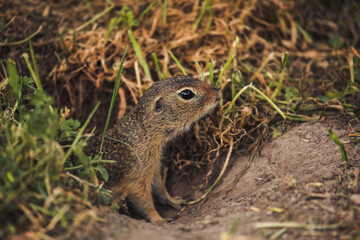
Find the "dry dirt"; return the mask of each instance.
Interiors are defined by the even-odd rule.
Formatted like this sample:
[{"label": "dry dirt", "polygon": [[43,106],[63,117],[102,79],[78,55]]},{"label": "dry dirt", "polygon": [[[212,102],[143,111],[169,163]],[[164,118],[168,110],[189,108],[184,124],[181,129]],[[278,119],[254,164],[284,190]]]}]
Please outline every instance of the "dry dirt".
[{"label": "dry dirt", "polygon": [[[184,208],[177,219],[172,222],[161,225],[155,225],[144,220],[139,220],[117,213],[106,208],[99,209],[99,215],[105,221],[91,226],[85,235],[83,230],[76,233],[77,237],[89,239],[264,239],[269,238],[281,228],[273,229],[256,229],[256,223],[273,222],[294,222],[303,224],[314,225],[320,224],[332,229],[319,230],[286,228],[283,234],[277,239],[349,239],[360,227],[360,207],[348,199],[351,194],[359,194],[359,187],[353,187],[344,174],[344,166],[339,149],[328,135],[328,127],[331,126],[333,130],[345,145],[350,163],[349,173],[356,173],[360,166],[360,147],[350,143],[345,124],[341,125],[333,123],[314,122],[301,124],[289,130],[282,136],[263,144],[250,167],[247,168],[249,155],[238,153],[234,150],[228,169],[220,183],[204,201],[198,204]],[[167,211],[162,208],[159,212],[164,216],[175,215],[171,209]],[[180,188],[174,192],[181,196],[185,196],[187,192],[182,192]]]}]

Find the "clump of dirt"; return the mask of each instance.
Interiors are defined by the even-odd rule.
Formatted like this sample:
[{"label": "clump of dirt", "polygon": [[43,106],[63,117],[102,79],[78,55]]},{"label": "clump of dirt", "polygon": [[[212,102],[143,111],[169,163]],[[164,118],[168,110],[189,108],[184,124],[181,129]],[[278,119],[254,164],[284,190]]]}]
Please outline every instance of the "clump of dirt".
[{"label": "clump of dirt", "polygon": [[[185,207],[177,219],[172,222],[161,225],[155,225],[144,220],[137,220],[105,208],[99,208],[99,216],[105,221],[95,225],[85,236],[82,231],[76,232],[76,237],[98,239],[164,239],[218,239],[222,237],[235,237],[232,239],[262,239],[272,236],[280,229],[284,229],[278,239],[347,239],[360,230],[360,212],[359,203],[351,202],[350,197],[360,193],[358,182],[360,163],[360,147],[350,142],[345,124],[317,122],[299,124],[291,129],[282,136],[265,143],[248,169],[249,154],[235,153],[231,159],[231,163],[224,178],[211,194],[201,203],[191,206]],[[328,135],[329,125],[345,145],[351,166],[348,170],[349,179],[344,171],[344,166],[339,149]],[[270,221],[274,229],[264,228],[260,225]],[[176,191],[176,193],[185,196],[190,193]],[[161,215],[170,214],[162,208]],[[290,224],[277,226],[279,222]]]}]

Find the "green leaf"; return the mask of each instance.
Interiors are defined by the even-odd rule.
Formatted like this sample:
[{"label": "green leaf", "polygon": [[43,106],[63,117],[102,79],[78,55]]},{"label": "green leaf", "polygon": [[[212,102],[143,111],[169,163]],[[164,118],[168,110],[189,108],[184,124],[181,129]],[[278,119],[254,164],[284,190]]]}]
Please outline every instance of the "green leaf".
[{"label": "green leaf", "polygon": [[21,86],[16,68],[12,60],[8,58],[7,63],[7,70],[9,75],[10,85],[12,89],[17,100],[18,101],[20,101],[21,91]]},{"label": "green leaf", "polygon": [[126,24],[129,28],[130,30],[133,26],[137,26],[139,25],[139,21],[136,19],[134,19],[133,13],[129,7],[127,6],[126,6],[122,8],[120,12],[120,17]]},{"label": "green leaf", "polygon": [[100,193],[99,192],[98,197],[105,203],[103,204],[109,205],[111,202],[111,198],[108,196],[104,194]]},{"label": "green leaf", "polygon": [[334,89],[332,90],[330,90],[326,92],[326,95],[331,99],[337,98],[339,99],[343,97],[343,96],[338,90]]},{"label": "green leaf", "polygon": [[77,133],[74,131],[76,130],[80,127],[81,123],[77,120],[71,119],[65,119],[67,120],[63,121],[60,127],[61,135],[62,135],[60,139],[61,140],[65,139],[66,140],[70,140],[71,138],[75,138]]},{"label": "green leaf", "polygon": [[90,157],[85,154],[81,148],[83,147],[76,145],[74,147],[74,153],[79,160],[82,164],[84,166],[84,170],[83,174],[84,174],[86,178],[91,179],[89,180],[94,181],[95,177],[95,174],[94,169],[91,164],[90,161]]},{"label": "green leaf", "polygon": [[108,181],[109,177],[107,170],[106,170],[102,164],[98,164],[94,169],[99,172],[102,178],[106,181]]},{"label": "green leaf", "polygon": [[7,177],[10,182],[14,182],[15,180],[15,179],[12,174],[11,172],[7,172]]},{"label": "green leaf", "polygon": [[81,125],[80,121],[72,119],[68,119],[64,121],[69,128],[73,130],[77,130],[80,126]]},{"label": "green leaf", "polygon": [[243,76],[242,75],[241,71],[238,69],[231,69],[229,75],[231,80],[235,83],[236,83],[239,88],[243,88],[245,85],[245,80]]},{"label": "green leaf", "polygon": [[121,17],[113,17],[112,19],[111,17],[110,23],[108,27],[106,32],[105,39],[109,39],[108,38],[112,30],[122,21]]},{"label": "green leaf", "polygon": [[338,49],[341,46],[342,42],[340,36],[337,34],[332,35],[329,39],[329,41],[331,45],[334,49]]},{"label": "green leaf", "polygon": [[360,82],[360,68],[354,68],[354,80]]},{"label": "green leaf", "polygon": [[299,92],[297,88],[293,87],[289,87],[285,86],[285,99],[288,101],[294,98],[299,97]]},{"label": "green leaf", "polygon": [[304,30],[300,25],[298,22],[297,25],[296,23],[298,29],[303,36],[305,41],[310,44],[314,43],[313,42],[313,40],[309,33]]},{"label": "green leaf", "polygon": [[358,84],[357,84],[354,82],[348,82],[348,83],[343,95],[345,96],[346,95],[350,95],[360,92],[359,87],[358,89]]},{"label": "green leaf", "polygon": [[46,104],[53,104],[53,99],[44,92],[39,92],[33,96],[30,102],[32,106],[36,107],[43,106]]},{"label": "green leaf", "polygon": [[35,82],[34,81],[32,78],[25,76],[19,76],[20,80],[20,82],[24,83],[23,84],[23,87],[27,89],[25,90],[35,91],[36,89],[34,85]]},{"label": "green leaf", "polygon": [[327,96],[324,96],[321,95],[314,97],[320,100],[320,101],[324,103],[330,100],[331,100],[331,98]]},{"label": "green leaf", "polygon": [[58,133],[58,129],[57,128],[60,117],[57,113],[52,107],[53,99],[44,92],[41,91],[31,97],[30,103],[34,108],[30,113],[27,118],[28,131],[32,134],[41,138],[46,139],[55,139]]},{"label": "green leaf", "polygon": [[272,138],[274,138],[274,139],[280,136],[282,136],[283,132],[278,130],[279,129],[274,128],[272,134]]}]

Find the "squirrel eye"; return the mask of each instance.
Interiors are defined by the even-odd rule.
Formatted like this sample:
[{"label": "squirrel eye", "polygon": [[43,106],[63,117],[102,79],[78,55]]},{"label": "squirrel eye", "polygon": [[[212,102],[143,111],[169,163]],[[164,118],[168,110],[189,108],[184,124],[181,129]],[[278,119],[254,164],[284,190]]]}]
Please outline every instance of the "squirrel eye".
[{"label": "squirrel eye", "polygon": [[189,100],[193,98],[195,95],[191,90],[186,89],[186,90],[181,91],[178,95],[185,100]]}]

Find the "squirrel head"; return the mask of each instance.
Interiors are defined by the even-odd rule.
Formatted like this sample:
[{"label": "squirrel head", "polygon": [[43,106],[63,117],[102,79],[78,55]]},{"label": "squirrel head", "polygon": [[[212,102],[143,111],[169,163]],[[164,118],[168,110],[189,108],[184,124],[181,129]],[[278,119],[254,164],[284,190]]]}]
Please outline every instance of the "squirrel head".
[{"label": "squirrel head", "polygon": [[166,138],[169,139],[190,128],[191,124],[207,114],[215,108],[220,98],[220,93],[218,90],[207,83],[199,80],[190,76],[178,76],[156,82],[143,94],[138,103],[136,112],[141,113],[140,117],[145,128],[150,131],[159,132],[159,134],[167,134]]}]

